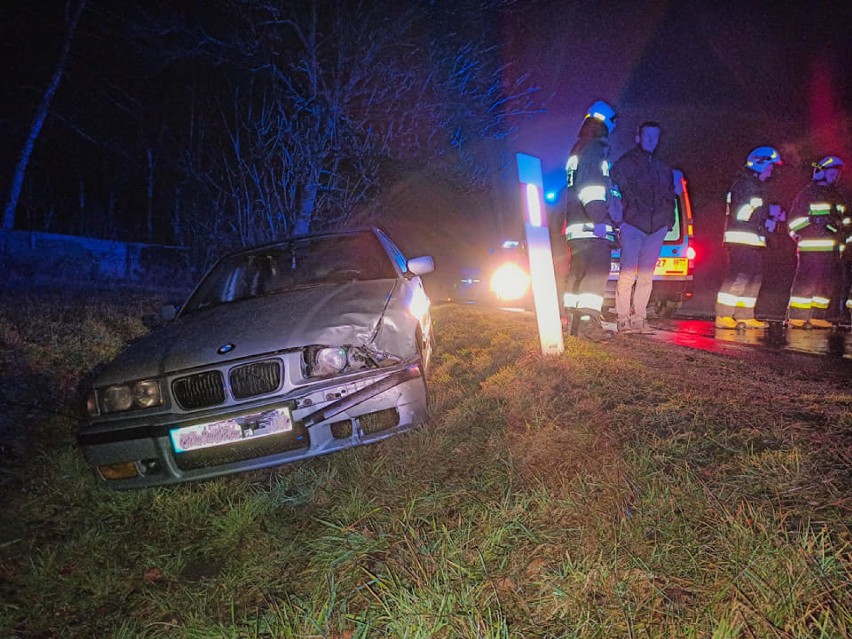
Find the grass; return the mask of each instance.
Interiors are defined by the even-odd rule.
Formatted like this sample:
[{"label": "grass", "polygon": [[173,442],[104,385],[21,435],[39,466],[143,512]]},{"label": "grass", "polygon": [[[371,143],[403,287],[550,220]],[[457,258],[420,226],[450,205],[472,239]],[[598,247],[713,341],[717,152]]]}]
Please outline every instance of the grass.
[{"label": "grass", "polygon": [[770,370],[761,365],[635,338],[599,345],[568,339],[563,357],[541,357],[532,319],[446,305],[434,309],[437,349],[430,377],[433,419],[422,428],[385,442],[274,469],[168,488],[114,494],[97,485],[72,442],[79,417],[79,384],[88,371],[146,330],[138,317],[157,308],[160,300],[112,296],[46,298],[30,294],[0,310],[2,396],[7,453],[0,481],[0,637],[305,637],[590,638],[594,637],[831,638],[852,635],[852,401],[848,379],[830,371]]}]

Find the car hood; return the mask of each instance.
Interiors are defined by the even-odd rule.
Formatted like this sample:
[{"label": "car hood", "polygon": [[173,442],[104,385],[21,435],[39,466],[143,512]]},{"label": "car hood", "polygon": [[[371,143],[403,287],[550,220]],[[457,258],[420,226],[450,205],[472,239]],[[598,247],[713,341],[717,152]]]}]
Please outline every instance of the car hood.
[{"label": "car hood", "polygon": [[[168,374],[200,366],[219,365],[227,361],[313,344],[363,344],[404,358],[416,352],[413,336],[416,321],[407,311],[405,284],[396,287],[397,280],[376,280],[315,287],[230,303],[195,312],[159,329],[131,345],[98,373],[92,384],[99,386]],[[224,355],[217,352],[224,345],[232,345],[231,350]]]}]

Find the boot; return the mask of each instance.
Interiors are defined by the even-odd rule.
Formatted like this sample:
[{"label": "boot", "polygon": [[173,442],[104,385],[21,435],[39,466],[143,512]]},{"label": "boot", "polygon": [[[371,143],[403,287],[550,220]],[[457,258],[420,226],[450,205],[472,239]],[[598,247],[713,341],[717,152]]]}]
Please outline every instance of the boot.
[{"label": "boot", "polygon": [[717,316],[715,322],[715,327],[721,329],[737,329],[737,321],[733,317],[729,316]]},{"label": "boot", "polygon": [[603,329],[599,319],[595,318],[579,320],[579,327],[577,333],[578,337],[594,342],[599,342],[611,339],[613,335],[612,333]]},{"label": "boot", "polygon": [[767,345],[775,347],[780,347],[786,345],[786,338],[784,332],[784,326],[782,321],[769,321],[765,334],[765,340]]},{"label": "boot", "polygon": [[626,318],[622,319],[620,317],[617,321],[617,331],[619,335],[628,334],[634,334],[638,332],[633,326],[630,318]]},{"label": "boot", "polygon": [[830,329],[834,326],[832,323],[826,320],[822,319],[816,319],[812,318],[807,322],[812,328],[823,329]]},{"label": "boot", "polygon": [[577,335],[580,322],[576,311],[566,311],[565,320],[563,326],[563,334],[566,336]]},{"label": "boot", "polygon": [[656,332],[648,323],[646,318],[634,317],[631,320],[631,324],[634,332],[645,335],[655,334]]},{"label": "boot", "polygon": [[845,356],[845,337],[842,331],[836,328],[829,333],[827,345],[828,354],[832,356],[841,357],[841,358]]},{"label": "boot", "polygon": [[802,329],[806,327],[806,320],[796,319],[791,319],[788,321],[788,325],[793,328],[798,328]]},{"label": "boot", "polygon": [[767,323],[763,321],[755,319],[747,319],[742,321],[742,324],[744,324],[745,328],[752,329],[763,329],[767,328]]}]

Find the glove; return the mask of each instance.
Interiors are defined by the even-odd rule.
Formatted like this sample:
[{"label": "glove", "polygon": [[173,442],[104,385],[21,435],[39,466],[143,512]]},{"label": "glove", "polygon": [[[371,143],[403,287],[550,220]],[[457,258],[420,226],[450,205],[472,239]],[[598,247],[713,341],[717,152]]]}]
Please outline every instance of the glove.
[{"label": "glove", "polygon": [[777,223],[775,219],[770,218],[766,220],[765,225],[767,231],[771,233],[774,232],[776,227]]},{"label": "glove", "polygon": [[603,223],[594,225],[593,233],[595,237],[603,239],[607,239],[607,225]]}]

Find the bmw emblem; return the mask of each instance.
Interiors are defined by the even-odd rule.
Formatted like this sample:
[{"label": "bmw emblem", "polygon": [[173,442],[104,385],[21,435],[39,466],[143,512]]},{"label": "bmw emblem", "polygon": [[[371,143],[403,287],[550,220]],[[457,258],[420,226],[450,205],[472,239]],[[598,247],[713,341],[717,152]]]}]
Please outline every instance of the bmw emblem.
[{"label": "bmw emblem", "polygon": [[231,343],[227,343],[222,345],[217,349],[217,353],[221,355],[226,354],[230,352],[235,349],[235,344]]}]

